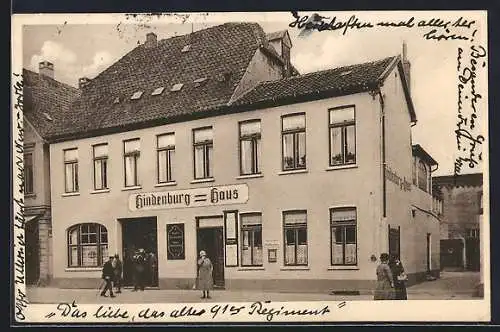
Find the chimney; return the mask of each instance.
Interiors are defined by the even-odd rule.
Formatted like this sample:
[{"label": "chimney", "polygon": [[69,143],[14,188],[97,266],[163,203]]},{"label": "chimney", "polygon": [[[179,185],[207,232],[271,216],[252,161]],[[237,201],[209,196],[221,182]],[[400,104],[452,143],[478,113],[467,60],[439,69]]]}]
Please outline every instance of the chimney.
[{"label": "chimney", "polygon": [[49,77],[53,79],[54,79],[54,64],[48,61],[41,61],[39,64],[39,74],[45,76]]},{"label": "chimney", "polygon": [[280,56],[284,62],[284,66],[283,71],[284,77],[288,77],[291,76],[292,72],[290,57],[290,50],[292,46],[287,30],[282,30],[284,31],[279,31],[267,34],[266,36],[270,45],[273,47]]},{"label": "chimney", "polygon": [[78,82],[78,86],[80,90],[81,89],[90,83],[91,80],[90,79],[86,77],[81,77],[83,78],[79,78]]},{"label": "chimney", "polygon": [[157,36],[155,33],[151,32],[150,32],[146,34],[146,38],[145,45],[146,48],[151,48],[156,47],[157,43]]},{"label": "chimney", "polygon": [[410,73],[411,65],[408,59],[407,58],[407,47],[406,42],[403,42],[402,49],[402,63],[406,79],[406,81],[408,86],[408,90],[411,91],[410,89],[411,87],[411,77]]}]

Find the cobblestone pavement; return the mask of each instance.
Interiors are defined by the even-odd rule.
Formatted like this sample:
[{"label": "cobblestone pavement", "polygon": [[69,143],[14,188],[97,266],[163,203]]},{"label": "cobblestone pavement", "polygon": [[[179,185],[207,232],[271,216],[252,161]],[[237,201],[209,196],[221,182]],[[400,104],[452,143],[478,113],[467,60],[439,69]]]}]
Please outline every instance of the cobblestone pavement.
[{"label": "cobblestone pavement", "polygon": [[[122,293],[113,298],[99,296],[99,289],[62,289],[47,287],[29,287],[27,293],[30,303],[51,303],[70,302],[75,299],[78,303],[180,303],[209,302],[249,302],[270,300],[274,302],[281,301],[342,301],[371,300],[373,295],[331,295],[327,293],[300,293],[222,290],[215,290],[211,292],[211,299],[200,299],[201,292],[194,290],[169,290],[147,289],[142,292],[133,292],[129,289],[124,289]],[[474,289],[479,281],[479,273],[469,272],[443,272],[440,279],[433,281],[427,281],[408,288],[408,300],[423,300],[478,299],[473,297]]]}]

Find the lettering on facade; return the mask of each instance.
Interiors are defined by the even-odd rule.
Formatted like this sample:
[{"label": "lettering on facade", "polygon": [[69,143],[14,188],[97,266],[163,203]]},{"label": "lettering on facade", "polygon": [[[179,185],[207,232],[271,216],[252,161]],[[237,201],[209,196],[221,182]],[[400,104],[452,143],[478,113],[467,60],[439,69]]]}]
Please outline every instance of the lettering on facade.
[{"label": "lettering on facade", "polygon": [[184,230],[184,224],[167,224],[167,259],[172,260],[185,260]]},{"label": "lettering on facade", "polygon": [[405,177],[401,178],[396,172],[392,170],[387,166],[385,168],[385,173],[386,179],[392,182],[398,186],[399,186],[400,190],[407,191],[411,191],[411,183],[407,181]]},{"label": "lettering on facade", "polygon": [[232,185],[218,186],[161,192],[157,192],[133,194],[129,196],[129,209],[132,211],[138,211],[160,209],[169,209],[195,207],[214,206],[233,204],[239,204],[246,203],[249,197],[247,184],[239,184],[237,185]]}]

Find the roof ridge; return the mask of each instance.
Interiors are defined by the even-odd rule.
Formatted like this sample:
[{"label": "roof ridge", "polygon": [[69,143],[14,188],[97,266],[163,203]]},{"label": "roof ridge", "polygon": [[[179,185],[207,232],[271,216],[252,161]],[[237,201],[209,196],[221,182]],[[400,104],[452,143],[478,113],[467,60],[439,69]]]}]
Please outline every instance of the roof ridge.
[{"label": "roof ridge", "polygon": [[66,88],[72,90],[74,91],[72,92],[79,92],[81,91],[77,88],[68,84],[55,79],[48,76],[43,75],[34,71],[23,67],[23,70],[28,72],[35,76],[39,79],[43,76],[43,79],[46,79],[55,83],[60,87]]}]

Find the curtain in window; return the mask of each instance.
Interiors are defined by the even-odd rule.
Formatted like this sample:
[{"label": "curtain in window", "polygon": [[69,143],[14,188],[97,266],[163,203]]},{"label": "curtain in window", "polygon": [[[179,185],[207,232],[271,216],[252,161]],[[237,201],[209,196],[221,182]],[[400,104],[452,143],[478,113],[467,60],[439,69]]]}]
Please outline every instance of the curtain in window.
[{"label": "curtain in window", "polygon": [[298,144],[298,156],[297,166],[300,167],[305,167],[306,163],[306,136],[305,132],[301,132],[297,134]]},{"label": "curtain in window", "polygon": [[342,128],[340,127],[333,127],[335,128],[330,128],[330,137],[331,135],[330,142],[330,161],[331,165],[343,164],[342,151],[342,141],[341,136]]},{"label": "curtain in window", "polygon": [[355,157],[356,153],[355,148],[355,127],[356,126],[352,125],[346,127],[346,152],[347,154],[345,158],[345,162],[348,163],[354,163],[355,161]]},{"label": "curtain in window", "polygon": [[282,118],[283,124],[283,130],[285,131],[305,128],[305,117],[304,113],[299,115],[287,116]]},{"label": "curtain in window", "polygon": [[132,186],[137,185],[135,177],[137,171],[136,166],[136,160],[134,156],[126,156],[125,159],[125,186]]},{"label": "curtain in window", "polygon": [[195,149],[195,177],[198,178],[203,178],[204,176],[204,147],[202,146],[196,146]]},{"label": "curtain in window", "polygon": [[242,174],[251,174],[252,172],[252,163],[253,165],[252,156],[252,141],[250,140],[242,140],[241,143],[241,168]]},{"label": "curtain in window", "polygon": [[162,151],[158,151],[158,173],[159,179],[158,177],[158,182],[163,183],[161,182],[166,182],[168,181],[167,174],[167,150],[160,150]]}]

